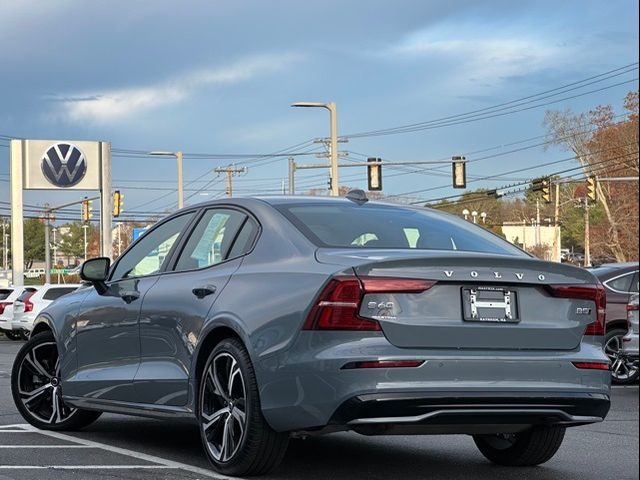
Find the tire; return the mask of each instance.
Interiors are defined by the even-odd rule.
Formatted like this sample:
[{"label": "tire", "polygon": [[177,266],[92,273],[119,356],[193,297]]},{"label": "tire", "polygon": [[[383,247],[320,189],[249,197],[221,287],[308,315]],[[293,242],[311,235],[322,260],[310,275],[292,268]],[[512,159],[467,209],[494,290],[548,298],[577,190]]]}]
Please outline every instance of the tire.
[{"label": "tire", "polygon": [[482,454],[493,463],[505,466],[533,466],[542,464],[548,461],[556,454],[562,443],[565,435],[565,428],[557,426],[538,426],[526,431],[514,434],[498,435],[474,435],[474,442]]},{"label": "tire", "polygon": [[613,329],[606,334],[605,341],[605,354],[611,359],[611,365],[612,383],[619,385],[628,385],[636,383],[640,375],[640,370],[633,360],[621,354],[621,348],[623,344],[622,338],[628,333],[623,329]]},{"label": "tire", "polygon": [[13,364],[11,380],[12,395],[17,408],[26,421],[37,428],[45,430],[68,431],[82,428],[93,422],[100,416],[102,412],[87,411],[78,409],[65,405],[63,401],[59,377],[58,356],[57,346],[52,332],[46,331],[35,335],[24,344],[18,353]]},{"label": "tire", "polygon": [[278,466],[285,454],[288,443],[288,434],[275,432],[267,423],[262,414],[257,383],[254,370],[247,351],[240,341],[233,339],[224,339],[211,351],[199,380],[198,411],[199,426],[204,449],[211,464],[216,471],[225,475],[246,476],[266,474]]},{"label": "tire", "polygon": [[21,336],[19,332],[13,331],[5,331],[4,333],[7,338],[13,341],[17,341],[21,339]]}]

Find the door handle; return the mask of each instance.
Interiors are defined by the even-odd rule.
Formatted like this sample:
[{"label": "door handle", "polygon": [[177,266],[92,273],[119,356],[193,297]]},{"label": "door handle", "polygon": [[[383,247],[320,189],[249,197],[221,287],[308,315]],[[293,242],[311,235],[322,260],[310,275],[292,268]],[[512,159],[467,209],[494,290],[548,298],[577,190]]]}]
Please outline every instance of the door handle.
[{"label": "door handle", "polygon": [[197,287],[192,290],[192,292],[198,299],[202,299],[209,295],[213,294],[216,290],[216,286],[212,285],[202,285],[204,286]]},{"label": "door handle", "polygon": [[140,293],[132,290],[133,291],[126,291],[122,292],[121,297],[124,301],[128,304],[134,301],[140,297]]}]

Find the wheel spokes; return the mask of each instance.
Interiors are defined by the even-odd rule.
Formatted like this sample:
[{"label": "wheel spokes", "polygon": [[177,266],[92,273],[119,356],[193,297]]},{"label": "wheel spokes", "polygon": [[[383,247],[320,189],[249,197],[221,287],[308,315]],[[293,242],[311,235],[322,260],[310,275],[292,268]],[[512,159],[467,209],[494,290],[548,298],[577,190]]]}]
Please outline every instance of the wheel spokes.
[{"label": "wheel spokes", "polygon": [[25,392],[21,390],[19,392],[23,399],[23,402],[26,404],[32,401],[37,398],[44,393],[53,388],[50,382],[30,392]]},{"label": "wheel spokes", "polygon": [[18,370],[18,391],[24,407],[32,416],[43,423],[52,424],[63,422],[76,413],[78,409],[66,407],[63,402],[58,378],[60,365],[55,342],[45,342],[36,345],[26,353]]},{"label": "wheel spokes", "polygon": [[200,406],[201,428],[209,452],[217,461],[226,462],[234,456],[240,445],[244,436],[246,419],[246,407],[245,388],[241,368],[237,361],[231,354],[224,352],[216,356],[210,363],[205,375]]}]

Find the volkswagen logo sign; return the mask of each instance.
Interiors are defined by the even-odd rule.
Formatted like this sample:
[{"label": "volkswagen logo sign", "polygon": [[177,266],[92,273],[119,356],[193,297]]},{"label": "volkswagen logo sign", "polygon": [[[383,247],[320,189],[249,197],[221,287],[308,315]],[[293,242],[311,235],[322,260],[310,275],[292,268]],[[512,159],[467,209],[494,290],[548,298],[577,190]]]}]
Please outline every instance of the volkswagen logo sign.
[{"label": "volkswagen logo sign", "polygon": [[58,143],[51,146],[45,153],[42,159],[41,165],[43,173],[49,182],[57,187],[66,188],[71,187],[79,183],[85,176],[87,169],[87,163],[84,155],[77,146],[69,143]]}]

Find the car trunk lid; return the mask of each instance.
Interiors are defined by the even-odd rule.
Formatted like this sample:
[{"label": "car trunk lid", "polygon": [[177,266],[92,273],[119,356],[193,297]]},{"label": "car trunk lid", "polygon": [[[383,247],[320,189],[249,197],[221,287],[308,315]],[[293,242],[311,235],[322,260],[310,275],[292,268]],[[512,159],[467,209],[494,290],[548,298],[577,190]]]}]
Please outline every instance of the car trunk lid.
[{"label": "car trunk lid", "polygon": [[361,304],[360,316],[377,320],[389,342],[399,347],[441,349],[570,350],[578,348],[587,326],[597,320],[597,309],[594,301],[576,298],[559,298],[553,295],[550,285],[575,285],[596,284],[597,280],[587,271],[573,267],[521,257],[453,252],[428,252],[405,254],[401,252],[334,252],[321,252],[320,257],[338,263],[346,260],[351,262],[357,276],[364,280],[368,277],[428,279],[436,282],[430,288],[419,293],[366,293]]}]

